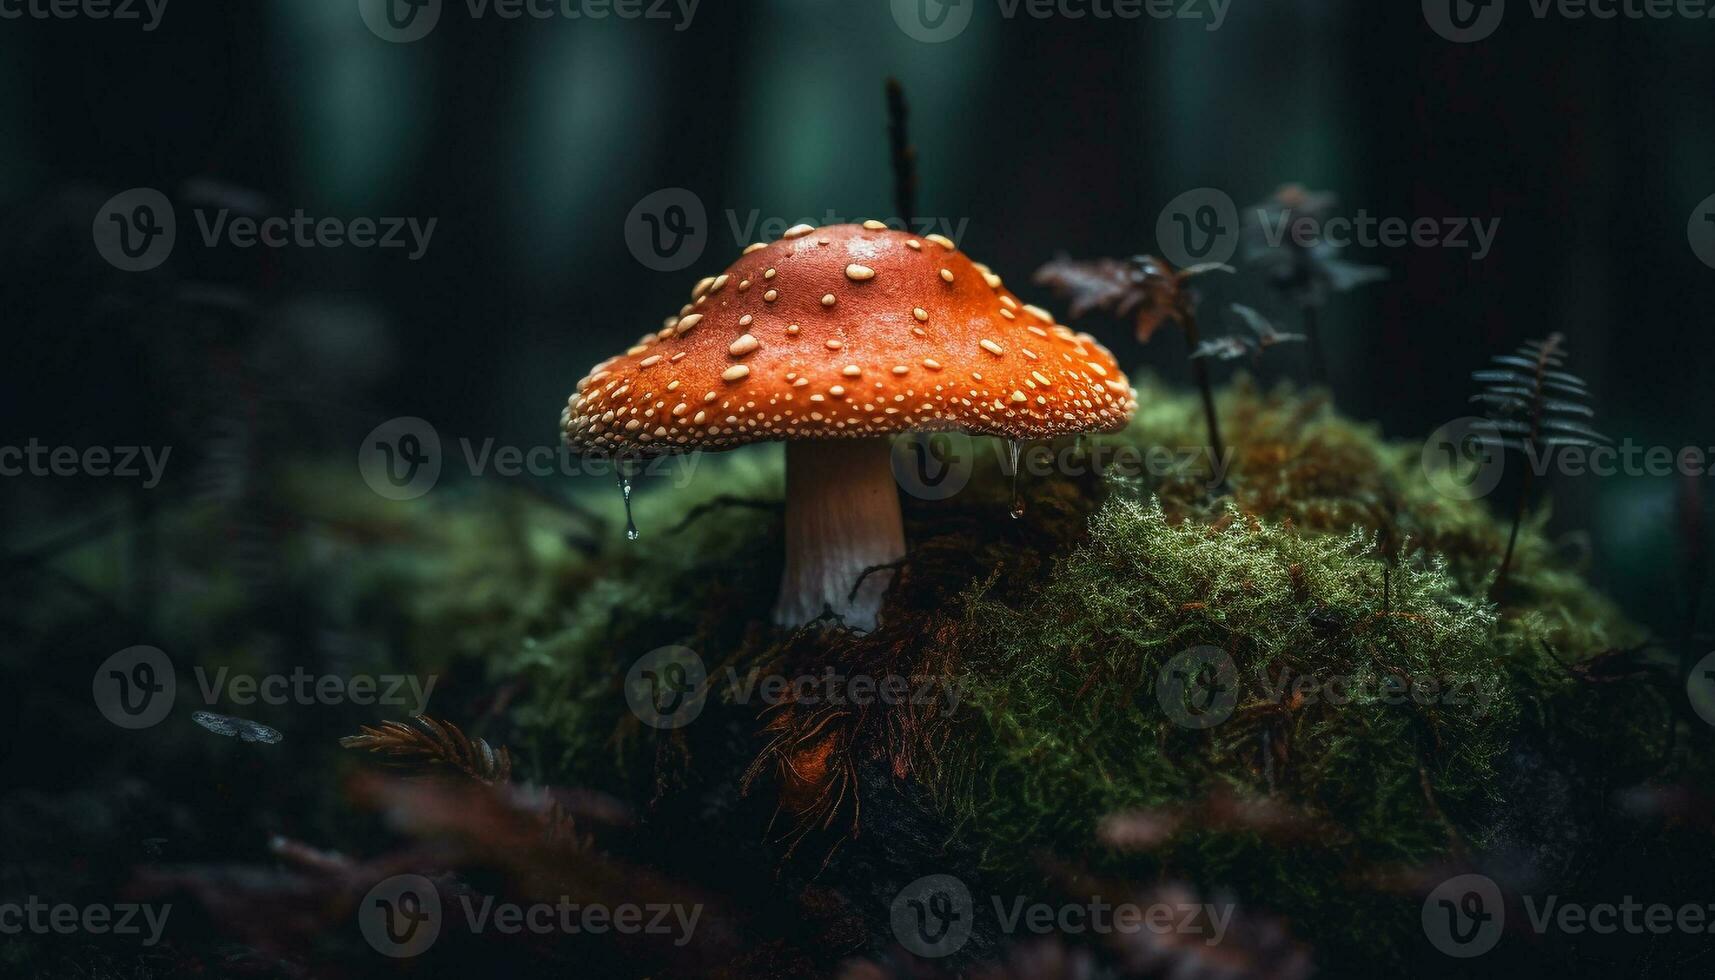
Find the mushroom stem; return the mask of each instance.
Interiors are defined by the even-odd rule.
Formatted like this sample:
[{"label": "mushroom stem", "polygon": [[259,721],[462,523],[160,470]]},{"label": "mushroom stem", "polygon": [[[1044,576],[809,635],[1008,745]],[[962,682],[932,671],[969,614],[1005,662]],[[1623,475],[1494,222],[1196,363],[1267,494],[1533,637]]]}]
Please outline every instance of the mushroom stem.
[{"label": "mushroom stem", "polygon": [[777,624],[794,627],[815,619],[829,609],[841,616],[847,626],[864,630],[875,629],[883,595],[892,578],[892,570],[872,572],[852,594],[865,569],[895,563],[906,554],[897,485],[892,472],[890,440],[876,438],[856,440],[794,440],[786,444],[785,568],[774,615]]}]

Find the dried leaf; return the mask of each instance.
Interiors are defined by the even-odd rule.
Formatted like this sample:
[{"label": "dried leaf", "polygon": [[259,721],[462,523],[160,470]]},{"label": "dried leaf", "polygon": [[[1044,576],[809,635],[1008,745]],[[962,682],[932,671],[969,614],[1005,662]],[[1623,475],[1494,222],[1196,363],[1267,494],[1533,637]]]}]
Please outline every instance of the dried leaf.
[{"label": "dried leaf", "polygon": [[1202,264],[1176,271],[1166,262],[1153,256],[1139,255],[1126,260],[1107,258],[1076,260],[1061,256],[1037,269],[1032,281],[1049,287],[1070,301],[1069,319],[1077,319],[1098,309],[1119,317],[1132,316],[1138,341],[1147,343],[1157,329],[1169,320],[1183,325],[1195,304],[1195,296],[1186,285],[1189,279],[1215,271],[1234,272],[1231,266],[1217,263]]}]

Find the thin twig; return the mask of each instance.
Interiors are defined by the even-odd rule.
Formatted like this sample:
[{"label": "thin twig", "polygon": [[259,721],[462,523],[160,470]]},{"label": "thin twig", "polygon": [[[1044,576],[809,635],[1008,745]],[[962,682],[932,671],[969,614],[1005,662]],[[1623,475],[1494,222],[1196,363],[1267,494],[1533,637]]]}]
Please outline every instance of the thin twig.
[{"label": "thin twig", "polygon": [[1313,377],[1315,384],[1321,387],[1328,388],[1328,373],[1320,333],[1320,327],[1317,307],[1309,302],[1302,306],[1304,331],[1307,338],[1312,364]]},{"label": "thin twig", "polygon": [[902,86],[896,78],[888,77],[885,86],[889,125],[890,153],[893,173],[895,206],[898,217],[909,230],[916,215],[917,176],[916,169],[916,150],[909,142],[908,121],[908,108]]},{"label": "thin twig", "polygon": [[738,507],[771,512],[780,512],[784,510],[784,502],[775,500],[747,498],[731,495],[721,495],[692,508],[681,521],[669,530],[669,534],[679,533],[699,519],[716,510],[732,507]]}]

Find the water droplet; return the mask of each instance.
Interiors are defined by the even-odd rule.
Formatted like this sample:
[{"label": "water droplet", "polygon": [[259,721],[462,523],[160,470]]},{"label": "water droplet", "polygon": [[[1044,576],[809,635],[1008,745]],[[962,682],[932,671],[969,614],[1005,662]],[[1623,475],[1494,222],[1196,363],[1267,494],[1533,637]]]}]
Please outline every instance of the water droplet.
[{"label": "water droplet", "polygon": [[630,462],[626,460],[620,460],[617,466],[618,476],[617,482],[619,487],[624,505],[626,517],[626,539],[633,541],[639,539],[639,532],[634,522],[632,510],[632,484],[633,472]]},{"label": "water droplet", "polygon": [[1020,519],[1027,510],[1019,491],[1019,476],[1021,449],[1021,442],[1017,440],[1009,440],[1008,445],[1010,459],[1012,483],[1012,496],[1010,514],[1013,519]]}]

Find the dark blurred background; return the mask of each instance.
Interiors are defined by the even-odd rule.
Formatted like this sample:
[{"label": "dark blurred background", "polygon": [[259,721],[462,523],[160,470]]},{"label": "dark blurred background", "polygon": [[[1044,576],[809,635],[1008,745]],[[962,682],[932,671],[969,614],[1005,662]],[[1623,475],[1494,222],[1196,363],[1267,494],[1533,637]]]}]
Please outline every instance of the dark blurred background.
[{"label": "dark blurred background", "polygon": [[[882,79],[904,83],[921,163],[920,211],[965,226],[959,241],[1030,299],[1064,311],[1028,274],[1059,251],[1086,256],[1157,252],[1156,221],[1169,200],[1196,187],[1220,188],[1243,207],[1290,181],[1339,194],[1343,214],[1500,220],[1499,238],[1482,261],[1457,248],[1354,249],[1348,258],[1388,268],[1390,281],[1333,298],[1325,317],[1331,376],[1342,409],[1409,440],[1469,411],[1470,370],[1529,338],[1564,330],[1607,433],[1646,445],[1715,446],[1708,378],[1715,275],[1689,244],[1687,223],[1715,189],[1715,20],[1539,19],[1519,0],[1490,39],[1462,45],[1437,35],[1417,3],[1364,0],[1233,0],[1218,31],[1203,19],[1006,18],[996,0],[976,1],[968,28],[941,44],[910,37],[887,0],[702,0],[687,25],[675,5],[664,19],[473,18],[463,0],[449,0],[434,31],[415,43],[390,43],[366,27],[355,0],[170,0],[158,27],[86,19],[0,19],[0,218],[5,332],[4,443],[175,445],[175,467],[290,449],[349,459],[362,433],[389,416],[422,415],[444,431],[523,446],[553,444],[556,415],[578,377],[676,309],[696,277],[716,273],[750,240],[732,226],[893,215]],[[1675,479],[1557,478],[1556,528],[1588,532],[1596,578],[1639,618],[1672,631],[1683,607],[1672,561]],[[419,261],[399,249],[201,247],[192,206],[241,212],[434,219],[434,234]],[[115,270],[92,247],[91,222],[112,195],[137,186],[161,189],[178,207],[179,241],[171,260],[147,273]],[[663,272],[627,247],[626,220],[641,200],[664,188],[685,188],[706,208],[704,253],[686,268]],[[6,546],[16,552],[74,523],[87,497],[78,481],[6,481]],[[1123,323],[1086,323],[1128,365],[1187,380],[1184,340],[1166,331],[1142,347]],[[1293,350],[1259,368],[1265,380],[1308,378],[1303,353]],[[1293,325],[1289,309],[1235,280],[1216,299],[1242,298]]]}]

